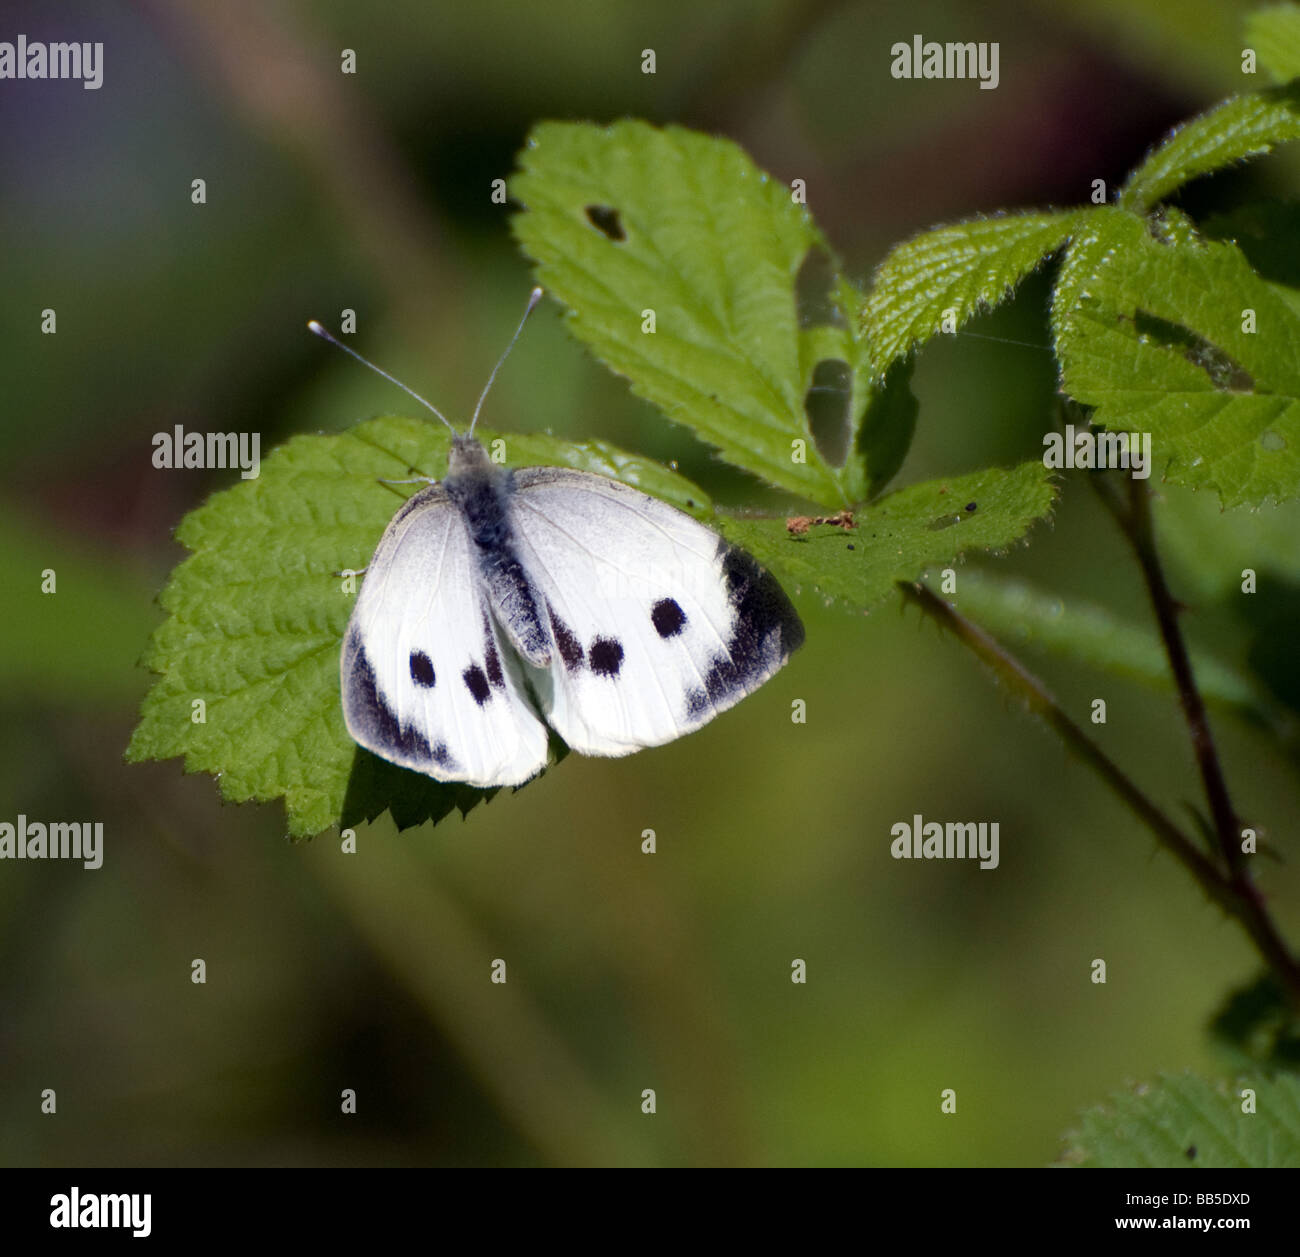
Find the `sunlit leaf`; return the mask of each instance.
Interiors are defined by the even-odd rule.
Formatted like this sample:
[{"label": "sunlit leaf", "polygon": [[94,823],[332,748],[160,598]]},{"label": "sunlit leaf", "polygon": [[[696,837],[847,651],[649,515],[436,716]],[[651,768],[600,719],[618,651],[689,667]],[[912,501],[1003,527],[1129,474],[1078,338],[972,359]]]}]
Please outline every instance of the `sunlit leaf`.
[{"label": "sunlit leaf", "polygon": [[931,230],[893,248],[880,267],[862,315],[864,333],[871,346],[873,367],[878,374],[917,345],[944,329],[954,331],[975,315],[993,308],[1011,295],[1021,280],[1061,247],[1087,216],[1088,210],[1056,213],[1027,213],[976,219]]},{"label": "sunlit leaf", "polygon": [[1217,489],[1225,506],[1293,497],[1300,489],[1300,316],[1272,285],[1259,278],[1235,246],[1196,238],[1166,241],[1152,233],[1143,219],[1113,209],[1092,219],[1089,231],[1072,244],[1053,309],[1064,385],[1071,397],[1096,408],[1094,422],[1111,430],[1150,433],[1156,469],[1178,484]]},{"label": "sunlit leaf", "polygon": [[1300,138],[1300,86],[1290,85],[1234,97],[1175,129],[1132,174],[1119,195],[1120,207],[1142,214],[1194,178],[1268,152],[1279,144]]},{"label": "sunlit leaf", "polygon": [[810,216],[785,186],[757,168],[740,146],[677,127],[656,128],[636,120],[606,126],[549,122],[534,127],[509,188],[525,209],[513,219],[514,234],[537,265],[537,280],[569,308],[568,328],[607,365],[627,378],[633,390],[717,449],[727,461],[808,500],[838,507],[865,495],[866,476],[860,465],[835,466],[818,450],[804,405],[817,363],[830,356],[846,362],[852,379],[847,411],[852,428],[868,399],[866,353],[846,305],[857,301],[850,287],[833,276],[827,296],[828,312],[815,343],[801,327],[796,291],[803,264],[830,251]]}]

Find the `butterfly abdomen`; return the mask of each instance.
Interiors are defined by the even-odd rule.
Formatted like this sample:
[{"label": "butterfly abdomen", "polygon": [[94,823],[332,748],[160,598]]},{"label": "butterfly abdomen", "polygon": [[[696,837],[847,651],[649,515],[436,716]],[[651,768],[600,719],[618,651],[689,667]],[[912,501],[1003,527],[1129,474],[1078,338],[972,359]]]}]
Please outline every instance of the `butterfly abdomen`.
[{"label": "butterfly abdomen", "polygon": [[457,459],[453,459],[454,470],[443,480],[443,487],[464,522],[494,614],[524,658],[537,667],[548,667],[552,656],[552,640],[541,619],[539,599],[517,555],[508,502],[513,487],[511,473],[491,465],[476,442]]}]

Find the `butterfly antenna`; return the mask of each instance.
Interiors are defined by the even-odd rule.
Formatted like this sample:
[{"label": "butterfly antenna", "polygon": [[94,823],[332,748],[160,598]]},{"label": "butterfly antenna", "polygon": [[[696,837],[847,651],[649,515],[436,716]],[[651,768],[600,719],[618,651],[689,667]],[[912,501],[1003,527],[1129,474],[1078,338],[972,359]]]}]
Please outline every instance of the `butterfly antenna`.
[{"label": "butterfly antenna", "polygon": [[526,321],[544,294],[543,289],[538,285],[532,290],[525,310],[513,337],[498,361],[482,391],[475,407],[469,428],[469,435],[473,434],[480,410],[500,368],[517,342]]},{"label": "butterfly antenna", "polygon": [[311,331],[343,351],[405,392],[423,405],[439,418],[455,434],[455,428],[437,408],[409,387],[365,358],[353,349],[341,342],[315,320],[310,320],[307,325]]}]

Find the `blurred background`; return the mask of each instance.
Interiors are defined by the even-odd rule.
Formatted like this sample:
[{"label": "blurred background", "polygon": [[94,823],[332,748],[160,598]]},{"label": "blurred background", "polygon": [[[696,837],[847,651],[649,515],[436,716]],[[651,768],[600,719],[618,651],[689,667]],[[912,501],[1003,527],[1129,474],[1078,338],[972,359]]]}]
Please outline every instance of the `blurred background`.
[{"label": "blurred background", "polygon": [[[1241,4],[1109,3],[586,3],[35,3],[10,0],[0,39],[104,41],[104,85],[0,81],[0,576],[0,817],[103,821],[104,864],[0,863],[0,1160],[5,1164],[1046,1164],[1080,1110],[1159,1070],[1219,1068],[1202,1028],[1227,988],[1256,972],[1254,953],[1096,780],[991,684],[960,647],[887,604],[864,619],[801,599],[808,645],[762,692],[691,738],[617,762],[571,757],[541,780],[468,816],[398,834],[387,820],[359,830],[357,855],[342,855],[337,833],[289,844],[280,805],[223,806],[213,779],[121,760],[150,677],[137,663],[161,614],[154,600],[183,552],[170,535],[179,518],[238,473],[154,469],[152,434],[185,429],[261,432],[263,456],[281,440],[405,407],[400,394],[306,333],[305,320],[358,311],[356,346],[454,416],[466,415],[519,315],[531,275],[489,193],[538,119],[640,116],[732,136],[779,179],[806,178],[811,208],[861,284],[891,244],[939,222],[997,209],[1080,203],[1097,177],[1113,185],[1171,125],[1241,87]],[[922,353],[915,378],[921,420],[899,484],[1037,456],[1055,392],[1043,274],[1004,309]],[[493,390],[491,426],[600,437],[679,465],[727,504],[755,495],[564,336],[554,306],[543,306]],[[1069,481],[1056,519],[1013,554],[985,562],[1147,623],[1141,586],[1114,528],[1079,482]],[[1071,711],[1106,696],[1105,748],[1171,810],[1199,793],[1174,699],[1034,658]],[[1219,713],[1215,724],[1239,807],[1284,845],[1296,798],[1295,771],[1263,735]],[[889,826],[914,815],[1001,822],[1000,868],[891,860]],[[999,41],[1001,85],[892,80],[889,47],[913,38]],[[1198,215],[1254,195],[1296,193],[1296,159],[1284,153],[1199,185],[1182,202]],[[1294,873],[1280,867],[1267,885],[1280,921],[1300,930]],[[57,596],[38,593],[44,568],[57,569]],[[957,1089],[958,1114],[940,1115],[942,1089]],[[357,75],[339,73],[341,49],[356,50]],[[191,179],[207,180],[207,205],[190,203]],[[1105,987],[1088,981],[1094,957],[1110,968]],[[792,699],[807,700],[808,724],[790,723]],[[40,334],[44,308],[57,309],[57,335]],[[496,957],[509,964],[506,986],[488,981]],[[357,1115],[340,1113],[342,1089],[356,1089]]]}]

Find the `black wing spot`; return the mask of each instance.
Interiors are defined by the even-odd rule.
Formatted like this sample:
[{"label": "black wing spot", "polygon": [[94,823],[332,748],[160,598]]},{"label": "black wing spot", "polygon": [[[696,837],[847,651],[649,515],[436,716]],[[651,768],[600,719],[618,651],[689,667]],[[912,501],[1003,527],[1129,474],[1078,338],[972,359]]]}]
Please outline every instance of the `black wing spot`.
[{"label": "black wing spot", "polygon": [[597,637],[592,643],[589,654],[592,670],[599,675],[613,677],[618,675],[624,655],[623,647],[617,639]]},{"label": "black wing spot", "polygon": [[445,742],[440,741],[434,745],[430,754],[435,764],[444,768],[456,768],[456,763]]},{"label": "black wing spot", "polygon": [[481,707],[487,702],[491,695],[489,680],[483,669],[476,664],[466,668],[462,675],[466,685],[477,704]]},{"label": "black wing spot", "polygon": [[626,234],[621,224],[619,214],[617,209],[607,206],[593,204],[586,207],[585,212],[590,223],[612,241],[619,242],[626,240]]},{"label": "black wing spot", "polygon": [[686,622],[686,617],[680,606],[674,599],[666,598],[656,602],[651,609],[651,618],[653,626],[661,637],[667,639],[680,633]]},{"label": "black wing spot", "polygon": [[436,681],[436,675],[431,660],[428,655],[420,651],[413,651],[410,656],[409,665],[412,679],[419,685],[426,688],[434,688]]},{"label": "black wing spot", "polygon": [[578,639],[548,603],[547,609],[555,642],[567,670],[574,671],[582,666],[584,658],[584,650]]}]

